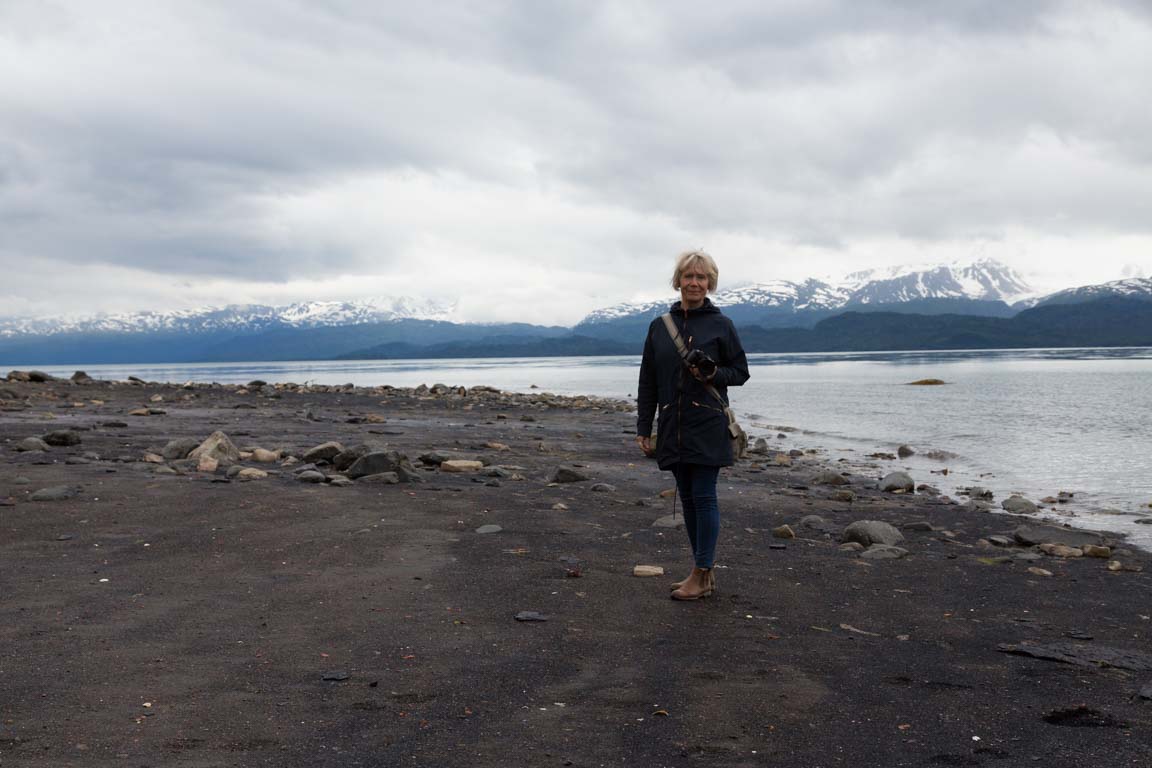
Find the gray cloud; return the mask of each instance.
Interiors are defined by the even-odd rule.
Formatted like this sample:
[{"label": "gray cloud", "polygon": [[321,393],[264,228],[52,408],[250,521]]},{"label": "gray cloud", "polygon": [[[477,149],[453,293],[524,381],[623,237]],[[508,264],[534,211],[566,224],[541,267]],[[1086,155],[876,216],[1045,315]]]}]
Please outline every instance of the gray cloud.
[{"label": "gray cloud", "polygon": [[[650,273],[657,293],[668,256],[686,245],[727,244],[736,276],[770,278],[763,255],[801,247],[811,273],[873,266],[854,262],[900,240],[925,253],[954,253],[970,240],[1011,242],[1024,270],[1040,269],[1042,256],[1031,244],[1054,237],[1103,250],[1120,237],[1130,246],[1083,280],[1132,265],[1134,242],[1152,242],[1152,116],[1144,81],[1152,66],[1152,14],[1143,2],[848,1],[695,3],[504,2],[436,5],[415,12],[409,4],[332,0],[322,3],[28,2],[0,2],[0,266],[14,276],[35,259],[85,269],[101,265],[129,270],[138,283],[122,295],[140,302],[153,278],[157,303],[180,300],[173,276],[221,280],[221,290],[244,293],[317,290],[317,281],[371,273],[383,281],[411,274],[414,294],[467,291],[473,262],[600,274],[570,296],[572,302],[627,299]],[[28,312],[51,305],[48,289],[41,300],[22,293],[18,304]],[[52,274],[8,281],[34,293]],[[117,296],[105,294],[92,308],[111,308]]]}]

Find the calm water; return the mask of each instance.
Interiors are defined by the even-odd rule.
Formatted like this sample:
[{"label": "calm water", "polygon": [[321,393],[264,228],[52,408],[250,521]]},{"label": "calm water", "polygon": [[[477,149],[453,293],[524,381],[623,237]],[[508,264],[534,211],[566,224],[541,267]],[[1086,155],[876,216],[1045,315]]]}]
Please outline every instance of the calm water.
[{"label": "calm water", "polygon": [[[1107,349],[750,355],[752,380],[731,395],[751,434],[768,436],[775,447],[818,447],[854,463],[864,463],[867,452],[892,451],[903,442],[913,447],[919,455],[883,466],[908,468],[918,482],[930,482],[950,494],[959,486],[978,484],[994,490],[998,501],[1017,491],[1034,500],[1064,490],[1076,493],[1074,502],[1060,509],[1080,524],[1126,532],[1143,547],[1152,548],[1152,526],[1133,524],[1138,515],[1152,516],[1152,475],[1148,461],[1152,451],[1152,348]],[[469,386],[484,384],[515,391],[527,391],[533,386],[560,394],[587,394],[633,398],[639,359],[632,357],[554,358],[87,366],[93,377],[123,379],[132,374],[151,381],[281,382],[410,386],[438,383]],[[928,377],[946,380],[947,386],[906,386],[909,381]],[[956,456],[942,463],[921,456],[929,450],[946,450]],[[782,441],[774,437],[782,426],[798,430]],[[55,367],[48,372],[70,376],[73,367]],[[932,473],[947,466],[950,475]]]}]

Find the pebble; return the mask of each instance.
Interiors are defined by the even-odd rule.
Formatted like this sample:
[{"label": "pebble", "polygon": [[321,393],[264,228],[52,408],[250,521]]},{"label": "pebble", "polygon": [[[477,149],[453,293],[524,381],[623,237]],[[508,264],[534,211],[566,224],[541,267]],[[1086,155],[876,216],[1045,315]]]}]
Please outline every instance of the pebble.
[{"label": "pebble", "polygon": [[900,547],[883,544],[874,544],[860,554],[860,558],[871,559],[898,559],[907,555],[908,551]]},{"label": "pebble", "polygon": [[474,472],[482,469],[484,465],[482,461],[453,459],[455,460],[445,460],[439,464],[441,471],[452,473]]},{"label": "pebble", "polygon": [[307,470],[296,475],[296,481],[303,483],[316,484],[323,483],[326,479],[324,474],[318,471],[312,470]]},{"label": "pebble", "polygon": [[633,576],[638,577],[658,577],[663,576],[665,572],[663,567],[652,565],[636,565],[633,569]]},{"label": "pebble", "polygon": [[671,514],[656,519],[651,525],[651,527],[660,528],[667,528],[672,529],[680,527],[684,524],[683,516],[678,514]]},{"label": "pebble", "polygon": [[497,524],[485,524],[475,529],[475,533],[480,534],[493,534],[502,532],[503,528]]},{"label": "pebble", "polygon": [[29,497],[33,501],[41,502],[50,501],[60,501],[70,499],[76,496],[79,492],[79,488],[75,486],[51,486],[36,491]]},{"label": "pebble", "polygon": [[786,539],[793,539],[797,537],[791,526],[784,524],[773,529],[772,533],[775,538]]},{"label": "pebble", "polygon": [[548,482],[555,483],[566,483],[584,481],[589,479],[589,476],[583,472],[573,467],[563,466],[559,466],[554,469],[549,477]]},{"label": "pebble", "polygon": [[516,621],[523,622],[544,622],[548,620],[547,616],[541,613],[534,611],[520,611],[514,617]]},{"label": "pebble", "polygon": [[265,471],[257,468],[242,468],[235,475],[236,479],[245,481],[268,478],[269,474]]},{"label": "pebble", "polygon": [[1096,545],[1084,545],[1081,550],[1085,556],[1106,559],[1111,558],[1112,554],[1111,547]]},{"label": "pebble", "polygon": [[616,492],[616,486],[606,483],[597,483],[591,486],[590,490],[594,492]]},{"label": "pebble", "polygon": [[1049,577],[1054,576],[1052,572],[1042,568],[1033,566],[1027,568],[1028,573],[1039,576],[1045,577]]}]

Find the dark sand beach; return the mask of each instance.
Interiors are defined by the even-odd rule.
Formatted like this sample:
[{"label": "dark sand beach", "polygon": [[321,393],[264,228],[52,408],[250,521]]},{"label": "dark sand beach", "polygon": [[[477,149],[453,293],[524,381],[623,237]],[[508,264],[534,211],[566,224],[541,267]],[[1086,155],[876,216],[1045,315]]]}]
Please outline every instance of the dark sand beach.
[{"label": "dark sand beach", "polygon": [[[1152,557],[1116,542],[1068,531],[1062,558],[1020,541],[1062,539],[1061,529],[1028,532],[1029,519],[981,512],[929,494],[881,492],[884,461],[833,486],[813,481],[841,468],[787,437],[723,472],[716,595],[694,604],[670,601],[667,583],[683,576],[691,563],[683,530],[652,525],[671,512],[670,479],[635,449],[634,414],[627,404],[487,391],[448,391],[15,381],[0,386],[0,766],[1046,766],[1152,766]],[[320,483],[300,481],[305,452],[328,441],[402,452],[419,482],[346,481],[329,461],[315,461]],[[258,479],[229,478],[229,460],[210,472],[195,459],[161,458],[171,440],[201,441],[220,430],[246,455],[233,464],[269,473]],[[858,520],[886,521],[902,533],[902,557],[882,560],[840,547],[843,528]],[[17,450],[23,440],[55,433],[47,450]],[[480,460],[482,468],[449,473],[442,460]],[[635,565],[663,566],[666,577],[634,577]],[[558,466],[588,479],[551,483]],[[518,621],[521,611],[539,613],[546,621]],[[796,538],[773,535],[787,523]]]}]

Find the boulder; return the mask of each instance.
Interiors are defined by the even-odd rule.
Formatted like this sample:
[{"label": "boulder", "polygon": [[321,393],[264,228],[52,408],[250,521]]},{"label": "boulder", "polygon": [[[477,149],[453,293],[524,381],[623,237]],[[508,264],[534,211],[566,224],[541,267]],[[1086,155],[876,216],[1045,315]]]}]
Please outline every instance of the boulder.
[{"label": "boulder", "polygon": [[7,381],[18,382],[29,382],[30,380],[29,374],[27,371],[15,370],[11,370],[7,376]]},{"label": "boulder", "polygon": [[68,485],[63,486],[53,486],[40,489],[31,494],[30,499],[37,502],[60,501],[70,499],[76,496],[80,491],[79,486]]},{"label": "boulder", "polygon": [[1001,503],[1001,507],[1006,511],[1015,514],[1033,514],[1038,511],[1036,505],[1032,502],[1019,495],[1012,495]]},{"label": "boulder", "polygon": [[30,437],[22,440],[15,446],[15,450],[19,452],[44,451],[49,451],[49,446],[45,441],[36,437]]},{"label": "boulder", "polygon": [[894,545],[904,541],[904,536],[898,529],[886,522],[881,521],[861,520],[853,523],[846,527],[841,535],[841,542],[857,542],[867,547],[876,544]]},{"label": "boulder", "polygon": [[87,384],[95,382],[86,372],[78,370],[72,374],[71,379],[72,382],[78,384]]},{"label": "boulder", "polygon": [[908,554],[907,550],[900,547],[882,544],[874,544],[859,554],[861,558],[873,560],[894,559],[898,559],[903,557]]},{"label": "boulder", "polygon": [[483,468],[484,464],[480,461],[455,459],[442,461],[439,465],[441,471],[451,473],[475,472]]},{"label": "boulder", "polygon": [[368,475],[389,472],[397,472],[401,466],[413,469],[406,456],[394,450],[374,451],[363,455],[354,462],[347,470],[346,474],[349,478],[356,479]]},{"label": "boulder", "polygon": [[165,460],[171,461],[183,459],[187,458],[191,452],[199,446],[201,442],[193,438],[178,438],[168,442],[161,451],[161,454]]},{"label": "boulder", "polygon": [[906,458],[915,454],[916,452],[910,446],[906,445],[900,445],[897,449],[897,455],[901,458]]},{"label": "boulder", "polygon": [[197,459],[204,457],[212,458],[223,464],[233,463],[240,460],[240,451],[223,431],[215,431],[197,447],[188,454],[188,458]]},{"label": "boulder", "polygon": [[42,436],[43,441],[51,446],[64,447],[78,445],[82,442],[79,434],[72,430],[56,430],[48,433]]},{"label": "boulder", "polygon": [[1062,544],[1066,546],[1079,548],[1088,545],[1100,545],[1104,543],[1104,538],[1101,534],[1086,530],[1065,528],[1051,525],[1034,524],[1018,526],[1013,532],[1013,537],[1021,544],[1025,546],[1032,546],[1046,544]]},{"label": "boulder", "polygon": [[769,446],[767,440],[762,437],[761,438],[757,438],[749,448],[747,452],[752,454],[763,455],[769,453]]},{"label": "boulder", "polygon": [[384,449],[380,447],[367,444],[359,444],[346,448],[335,456],[331,461],[334,468],[339,471],[345,471],[361,458],[369,453],[383,451]]},{"label": "boulder", "polygon": [[57,378],[41,371],[34,370],[28,372],[28,381],[36,383],[44,383],[57,381]]},{"label": "boulder", "polygon": [[809,481],[814,485],[827,485],[838,486],[848,484],[848,480],[840,473],[830,470],[825,470],[820,472]]},{"label": "boulder", "polygon": [[209,455],[202,455],[195,461],[197,462],[196,469],[198,472],[209,473],[215,473],[220,465],[220,461],[214,457]]},{"label": "boulder", "polygon": [[337,456],[345,451],[344,447],[341,443],[334,441],[329,441],[316,446],[306,451],[303,455],[303,461],[310,463],[327,462],[332,463]]},{"label": "boulder", "polygon": [[444,462],[450,460],[451,456],[442,452],[436,451],[431,451],[420,455],[418,459],[421,463],[430,466],[438,466]]},{"label": "boulder", "polygon": [[382,472],[363,476],[358,479],[358,483],[369,484],[387,484],[385,485],[397,484],[401,482],[398,472]]},{"label": "boulder", "polygon": [[547,482],[558,483],[564,483],[585,481],[591,478],[588,475],[576,468],[564,466],[557,466],[549,477]]},{"label": "boulder", "polygon": [[915,488],[915,484],[911,476],[905,472],[899,471],[888,473],[880,482],[880,490],[887,492],[902,492],[909,493],[913,492]]}]

